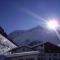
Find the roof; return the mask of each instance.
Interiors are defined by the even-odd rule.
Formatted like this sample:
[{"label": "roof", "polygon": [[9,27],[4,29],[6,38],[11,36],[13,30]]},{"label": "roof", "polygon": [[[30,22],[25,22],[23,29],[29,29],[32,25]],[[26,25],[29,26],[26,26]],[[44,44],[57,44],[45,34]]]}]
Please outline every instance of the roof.
[{"label": "roof", "polygon": [[11,51],[21,48],[25,47],[31,49],[33,49],[31,47],[26,45],[22,45],[22,46],[17,47],[10,50]]},{"label": "roof", "polygon": [[20,56],[31,55],[35,55],[41,53],[38,51],[32,51],[28,52],[16,53],[8,55],[5,56],[10,57]]},{"label": "roof", "polygon": [[32,48],[34,48],[42,45],[47,42],[42,42],[42,43],[32,46]]},{"label": "roof", "polygon": [[60,53],[60,47],[54,44],[49,42],[45,42],[45,43],[38,44],[32,47],[33,50],[38,50],[36,49],[39,45],[40,46],[44,45],[44,51],[47,53]]},{"label": "roof", "polygon": [[47,43],[46,42],[44,46],[45,48],[45,52],[48,53],[60,53],[60,47],[56,45],[52,44],[48,42]]},{"label": "roof", "polygon": [[4,30],[1,26],[0,28],[0,34],[2,35],[15,45],[18,46],[16,43],[14,43],[12,39],[10,39],[6,33],[5,31],[4,33]]},{"label": "roof", "polygon": [[39,44],[32,46],[32,48],[33,48],[43,45],[52,45],[58,47],[60,47],[52,43],[48,42],[44,42]]},{"label": "roof", "polygon": [[38,44],[32,47],[26,46],[22,46],[15,48],[11,50],[10,51],[21,48],[22,47],[27,47],[33,50],[34,51],[38,51],[33,48],[35,48],[39,46],[44,45],[44,52],[49,53],[60,53],[60,47],[56,45],[49,42],[45,42],[45,43]]}]

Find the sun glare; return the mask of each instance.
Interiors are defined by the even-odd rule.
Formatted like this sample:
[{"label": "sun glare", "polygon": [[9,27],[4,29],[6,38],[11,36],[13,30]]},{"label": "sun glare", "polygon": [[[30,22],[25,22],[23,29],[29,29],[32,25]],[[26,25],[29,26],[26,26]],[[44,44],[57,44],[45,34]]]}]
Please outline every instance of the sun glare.
[{"label": "sun glare", "polygon": [[58,22],[55,20],[51,20],[47,22],[47,25],[49,29],[56,30],[58,26]]}]

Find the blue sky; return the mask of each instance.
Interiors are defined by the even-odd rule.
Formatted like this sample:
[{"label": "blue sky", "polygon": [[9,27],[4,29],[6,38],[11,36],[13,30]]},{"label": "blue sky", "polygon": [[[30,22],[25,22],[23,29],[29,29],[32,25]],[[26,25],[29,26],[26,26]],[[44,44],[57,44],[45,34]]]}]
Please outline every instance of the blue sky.
[{"label": "blue sky", "polygon": [[[2,26],[5,30],[8,34],[9,33],[15,30],[24,30],[29,29],[36,26],[41,24],[42,20],[41,19],[39,20],[30,14],[26,13],[25,10],[26,9],[29,11],[31,11],[41,17],[45,18],[45,19],[57,17],[58,19],[60,16],[60,0],[0,0],[0,26]],[[23,8],[25,9],[22,9]]]}]

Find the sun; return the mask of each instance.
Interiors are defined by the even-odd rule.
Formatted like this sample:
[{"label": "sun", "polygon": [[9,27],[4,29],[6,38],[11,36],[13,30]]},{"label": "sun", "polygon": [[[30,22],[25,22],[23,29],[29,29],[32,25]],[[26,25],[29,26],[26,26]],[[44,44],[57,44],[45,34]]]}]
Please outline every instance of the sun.
[{"label": "sun", "polygon": [[56,30],[58,26],[58,24],[57,20],[50,20],[47,22],[47,26],[49,29]]}]

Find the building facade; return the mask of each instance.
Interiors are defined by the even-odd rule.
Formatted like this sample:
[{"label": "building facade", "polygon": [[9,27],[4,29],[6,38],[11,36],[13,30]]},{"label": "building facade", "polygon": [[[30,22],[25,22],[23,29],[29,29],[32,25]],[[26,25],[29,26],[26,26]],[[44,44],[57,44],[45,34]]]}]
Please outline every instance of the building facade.
[{"label": "building facade", "polygon": [[48,42],[44,43],[43,43],[30,47],[26,46],[22,46],[11,50],[8,52],[12,52],[10,54],[6,55],[7,57],[7,59],[14,60],[60,60],[60,47]]}]

